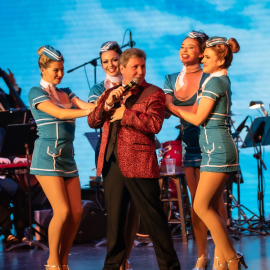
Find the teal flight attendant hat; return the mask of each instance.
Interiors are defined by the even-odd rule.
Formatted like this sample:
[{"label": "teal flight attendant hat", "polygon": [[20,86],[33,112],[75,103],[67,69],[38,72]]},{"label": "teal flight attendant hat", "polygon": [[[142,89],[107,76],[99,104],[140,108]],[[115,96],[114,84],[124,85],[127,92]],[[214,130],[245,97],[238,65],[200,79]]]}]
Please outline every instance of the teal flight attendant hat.
[{"label": "teal flight attendant hat", "polygon": [[55,61],[61,61],[63,60],[63,56],[62,56],[61,52],[55,49],[51,46],[49,45],[45,45],[42,54],[43,54],[49,58]]},{"label": "teal flight attendant hat", "polygon": [[224,44],[228,45],[228,42],[226,37],[220,37],[214,36],[210,38],[206,41],[206,47],[210,47],[214,46],[218,44]]},{"label": "teal flight attendant hat", "polygon": [[117,42],[113,41],[108,41],[104,43],[101,45],[100,53],[101,52],[105,52],[109,50],[109,48],[115,45],[119,46]]},{"label": "teal flight attendant hat", "polygon": [[199,31],[193,31],[189,32],[189,33],[187,37],[192,38],[199,38],[204,39],[205,38],[205,34],[203,32]]}]

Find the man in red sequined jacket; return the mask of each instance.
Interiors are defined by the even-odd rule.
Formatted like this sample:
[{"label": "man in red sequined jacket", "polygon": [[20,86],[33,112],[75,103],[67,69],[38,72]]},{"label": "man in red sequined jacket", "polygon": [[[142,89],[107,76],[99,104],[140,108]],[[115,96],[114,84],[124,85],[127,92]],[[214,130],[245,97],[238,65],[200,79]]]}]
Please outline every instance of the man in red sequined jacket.
[{"label": "man in red sequined jacket", "polygon": [[[124,230],[127,207],[131,196],[135,204],[148,233],[153,243],[160,269],[180,270],[180,265],[173,244],[167,221],[160,198],[160,190],[158,182],[159,170],[155,150],[154,137],[161,129],[165,112],[165,93],[159,88],[144,81],[146,70],[146,54],[141,49],[133,48],[125,50],[120,59],[120,70],[123,76],[123,86],[111,88],[105,91],[98,101],[97,106],[90,114],[88,118],[88,123],[90,127],[95,129],[103,127],[102,139],[98,161],[97,172],[98,177],[102,172],[104,182],[105,202],[108,217],[107,236],[107,254],[103,270],[118,270],[122,264],[125,251]],[[135,78],[139,78],[139,84],[126,94],[124,86]]]}]

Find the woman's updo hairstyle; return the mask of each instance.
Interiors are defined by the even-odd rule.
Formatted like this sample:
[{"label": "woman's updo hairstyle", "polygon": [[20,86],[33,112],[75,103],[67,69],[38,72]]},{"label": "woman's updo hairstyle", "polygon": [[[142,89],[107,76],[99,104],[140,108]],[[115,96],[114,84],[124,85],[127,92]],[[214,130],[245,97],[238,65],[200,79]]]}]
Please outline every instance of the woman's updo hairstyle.
[{"label": "woman's updo hairstyle", "polygon": [[[233,53],[237,53],[240,49],[240,45],[239,44],[235,38],[230,38],[227,42],[227,39],[225,38],[212,37],[206,44],[206,47],[211,47],[212,50],[216,53],[219,60],[220,60],[224,59],[225,61],[223,65],[223,67],[227,69],[230,66],[233,59]],[[211,46],[211,41],[214,44],[212,45]],[[216,42],[214,41],[215,39],[216,41]],[[220,43],[219,41],[220,38]]]},{"label": "woman's updo hairstyle", "polygon": [[[54,61],[63,61],[64,63],[64,59],[60,52],[56,50],[54,50],[52,46],[46,45],[47,46],[43,46],[38,49],[38,55],[40,56],[38,62],[40,68],[45,68],[45,69],[49,67],[50,63]],[[53,55],[49,57],[48,56],[44,54],[44,49],[47,53],[47,51]],[[50,51],[49,49],[53,49],[54,51]],[[57,53],[57,54],[54,53],[58,52]]]},{"label": "woman's updo hairstyle", "polygon": [[101,59],[101,55],[105,52],[111,50],[115,51],[120,56],[122,53],[122,51],[120,47],[117,42],[113,41],[109,41],[104,43],[101,45],[100,54],[99,52],[100,56]]},{"label": "woman's updo hairstyle", "polygon": [[[201,30],[199,31],[192,30],[194,31],[189,32],[188,36],[184,39],[189,38],[191,38],[196,40],[199,46],[200,52],[203,53],[205,48],[205,44],[206,42],[209,38],[210,37]],[[199,59],[201,64],[201,61],[203,57]]]}]

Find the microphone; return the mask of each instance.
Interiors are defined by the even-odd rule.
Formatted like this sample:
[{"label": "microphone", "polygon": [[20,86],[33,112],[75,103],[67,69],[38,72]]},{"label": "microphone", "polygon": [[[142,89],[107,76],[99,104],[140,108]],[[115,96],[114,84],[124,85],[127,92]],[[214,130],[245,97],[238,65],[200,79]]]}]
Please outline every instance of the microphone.
[{"label": "microphone", "polygon": [[241,124],[237,127],[236,132],[239,133],[242,131],[245,126],[245,124],[249,116],[247,116]]},{"label": "microphone", "polygon": [[[125,91],[124,92],[128,91],[134,86],[139,84],[139,78],[137,77],[135,77],[131,82],[124,86]],[[114,95],[113,94],[113,99],[116,100],[117,100],[116,96]]]}]

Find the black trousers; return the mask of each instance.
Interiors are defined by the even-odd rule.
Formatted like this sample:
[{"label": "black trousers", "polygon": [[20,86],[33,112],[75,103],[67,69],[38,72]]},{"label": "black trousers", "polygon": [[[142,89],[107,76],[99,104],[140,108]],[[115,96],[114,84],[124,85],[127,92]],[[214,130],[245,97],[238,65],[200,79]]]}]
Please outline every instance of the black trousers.
[{"label": "black trousers", "polygon": [[[17,183],[11,178],[6,177],[5,179],[0,179],[0,226],[2,229],[3,233],[8,232],[12,229],[12,222],[10,217],[11,211],[10,203],[12,203],[14,207],[14,211],[13,215],[14,219],[13,221],[15,229],[18,234],[18,230],[29,226],[28,217],[28,210],[27,203],[25,199],[25,193]],[[22,236],[17,235],[20,237]]]},{"label": "black trousers", "polygon": [[124,229],[125,225],[127,208],[131,196],[133,200],[149,235],[154,247],[157,258],[159,269],[164,270],[180,270],[180,264],[174,248],[168,225],[167,218],[163,209],[163,205],[159,198],[160,194],[160,187],[157,179],[127,178],[121,173],[118,162],[113,153],[108,162],[105,161],[103,172],[105,199],[105,204],[107,211],[107,253],[103,270],[118,270],[122,263],[125,252]]},{"label": "black trousers", "polygon": [[0,226],[2,229],[3,234],[7,234],[5,233],[7,232],[11,233],[9,231],[12,229],[12,224],[10,216],[11,215],[11,211],[10,202],[4,195],[0,189]]}]

